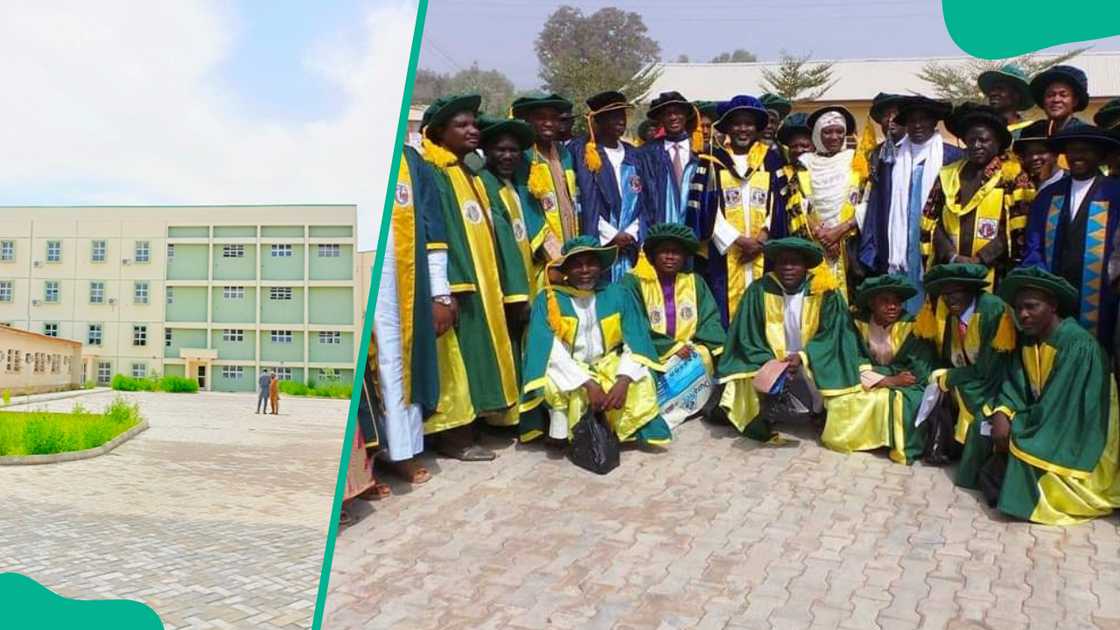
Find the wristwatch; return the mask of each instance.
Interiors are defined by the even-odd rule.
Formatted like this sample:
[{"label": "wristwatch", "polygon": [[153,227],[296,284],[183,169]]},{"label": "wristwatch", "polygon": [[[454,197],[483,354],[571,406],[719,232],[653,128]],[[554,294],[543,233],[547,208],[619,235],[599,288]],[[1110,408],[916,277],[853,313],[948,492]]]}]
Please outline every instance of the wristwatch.
[{"label": "wristwatch", "polygon": [[441,295],[437,296],[433,296],[432,300],[436,303],[448,307],[452,306],[453,301],[451,295]]}]

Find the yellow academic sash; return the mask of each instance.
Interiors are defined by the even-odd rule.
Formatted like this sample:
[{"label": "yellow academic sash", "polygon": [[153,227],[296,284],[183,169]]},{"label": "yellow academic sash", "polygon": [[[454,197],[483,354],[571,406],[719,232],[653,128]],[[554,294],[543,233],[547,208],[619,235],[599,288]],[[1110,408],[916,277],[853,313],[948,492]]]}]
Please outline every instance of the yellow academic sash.
[{"label": "yellow academic sash", "polygon": [[[821,222],[812,209],[805,206],[811,197],[812,191],[811,172],[804,168],[795,170],[798,184],[797,200],[803,210],[790,218],[790,228],[793,233],[803,231],[811,240],[812,236],[812,226]],[[850,168],[848,193],[838,216],[839,224],[855,219],[855,206],[864,183],[860,173]],[[839,290],[846,300],[850,302],[847,284],[848,257],[846,246],[841,245],[839,258],[835,261],[823,260],[816,270],[826,270],[834,275],[839,282]],[[845,243],[852,235],[850,234],[843,239]]]},{"label": "yellow academic sash", "polygon": [[499,193],[510,214],[512,231],[520,253],[529,282],[529,303],[531,304],[536,295],[538,286],[537,282],[538,278],[534,272],[533,265],[532,248],[528,236],[524,214],[519,195],[513,185],[508,182],[503,181]]},{"label": "yellow academic sash", "polygon": [[[944,194],[945,206],[939,218],[946,231],[960,255],[973,257],[986,245],[1000,236],[1000,224],[1011,199],[1005,200],[1004,189],[999,186],[1004,176],[1000,170],[994,173],[976,192],[968,202],[962,205],[957,200],[961,185],[960,176],[966,161],[962,160],[941,168],[939,178]],[[961,219],[974,211],[976,212],[972,245],[970,251],[960,251]],[[929,250],[925,253],[929,258],[929,265],[934,265],[932,243],[922,245]],[[1010,227],[1010,221],[1004,221],[1004,232]],[[1003,234],[1010,248],[1010,234]],[[989,271],[989,280],[992,280],[993,271]]]},{"label": "yellow academic sash", "polygon": [[[742,197],[741,180],[729,169],[719,169],[720,185],[723,195],[723,213],[727,222],[739,232],[752,238],[758,238],[763,229],[768,229],[768,202],[770,194],[770,173],[762,168],[761,163],[755,168],[752,162],[753,173],[749,176],[746,201]],[[750,283],[746,269],[749,263],[755,281],[760,280],[764,273],[764,258],[761,254],[752,261],[747,261],[738,247],[730,247],[726,257],[729,318],[734,319],[743,295]]]},{"label": "yellow academic sash", "polygon": [[[698,324],[698,313],[699,307],[695,276],[687,273],[678,273],[675,279],[674,286],[675,297],[674,304],[675,324],[674,339],[680,342],[689,342],[695,336]],[[642,296],[651,329],[659,334],[667,335],[667,308],[660,282],[654,273],[652,277],[635,274],[638,278]]]}]

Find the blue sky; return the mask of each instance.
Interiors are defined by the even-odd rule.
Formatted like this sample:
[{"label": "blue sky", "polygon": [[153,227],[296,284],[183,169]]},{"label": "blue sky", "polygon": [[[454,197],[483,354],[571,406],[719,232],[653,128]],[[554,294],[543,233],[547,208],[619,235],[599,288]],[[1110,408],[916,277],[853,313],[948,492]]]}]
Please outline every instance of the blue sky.
[{"label": "blue sky", "polygon": [[[642,14],[650,35],[661,44],[664,59],[675,60],[679,54],[688,54],[693,61],[705,61],[722,52],[744,47],[765,60],[776,59],[783,49],[798,54],[812,53],[816,58],[905,57],[962,55],[945,30],[939,0],[545,0],[526,2],[520,0],[430,0],[420,66],[450,73],[477,60],[481,67],[503,70],[519,88],[535,88],[539,83],[533,42],[545,20],[560,4],[575,6],[587,14],[608,5]],[[1095,41],[1096,50],[1120,50],[1120,36]],[[464,37],[463,32],[473,32],[475,37]]]}]

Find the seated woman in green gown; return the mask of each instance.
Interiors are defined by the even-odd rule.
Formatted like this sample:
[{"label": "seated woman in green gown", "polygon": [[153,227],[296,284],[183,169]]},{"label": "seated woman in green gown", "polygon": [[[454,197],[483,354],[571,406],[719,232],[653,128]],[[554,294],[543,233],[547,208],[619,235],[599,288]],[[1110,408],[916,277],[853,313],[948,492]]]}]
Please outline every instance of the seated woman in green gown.
[{"label": "seated woman in green gown", "polygon": [[890,449],[889,456],[893,461],[909,465],[921,457],[925,447],[925,434],[915,423],[922,401],[924,389],[935,360],[932,345],[914,334],[915,316],[905,311],[905,301],[918,294],[917,288],[904,275],[894,274],[870,278],[861,283],[855,295],[856,312],[854,323],[866,355],[871,361],[872,369],[861,373],[862,386],[870,392],[879,416],[878,424],[885,427]]},{"label": "seated woman in green gown", "polygon": [[[561,256],[552,263],[564,278],[563,286],[547,286],[535,298],[531,313],[524,361],[520,433],[523,442],[546,435],[554,441],[569,441],[572,427],[589,411],[611,426],[621,441],[637,440],[649,444],[663,444],[671,441],[671,431],[659,414],[656,386],[649,370],[662,370],[649,331],[649,325],[631,293],[618,285],[603,285],[602,281],[616,259],[617,247],[601,247],[594,236],[579,236],[564,243]],[[543,405],[547,414],[524,414]]]},{"label": "seated woman in green gown", "polygon": [[665,374],[656,375],[661,416],[673,427],[686,419],[702,412],[714,389],[715,360],[722,351],[726,336],[721,323],[718,307],[705,280],[698,274],[686,270],[690,258],[699,250],[699,243],[689,228],[679,224],[662,223],[651,227],[646,235],[642,250],[652,265],[639,267],[623,277],[622,284],[632,293],[650,324],[651,337],[659,358],[666,368]]},{"label": "seated woman in green gown", "polygon": [[1107,515],[1120,504],[1120,438],[1117,387],[1111,373],[1109,357],[1092,333],[1084,329],[1072,315],[1078,312],[1078,292],[1066,280],[1037,268],[1020,268],[1006,275],[1000,293],[1012,304],[1022,334],[1003,381],[996,407],[985,410],[989,420],[970,426],[969,444],[974,444],[984,465],[970,476],[958,475],[957,485],[980,489],[990,504],[1009,516],[1049,525],[1068,525]]}]

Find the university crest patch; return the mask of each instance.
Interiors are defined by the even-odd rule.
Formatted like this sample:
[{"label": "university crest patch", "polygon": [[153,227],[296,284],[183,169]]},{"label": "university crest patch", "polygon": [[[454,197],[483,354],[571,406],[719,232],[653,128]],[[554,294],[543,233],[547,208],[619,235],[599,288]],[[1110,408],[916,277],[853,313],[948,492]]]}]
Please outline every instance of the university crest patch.
[{"label": "university crest patch", "polygon": [[411,205],[411,188],[406,184],[398,184],[396,188],[395,199],[396,204],[402,206],[407,206]]}]

